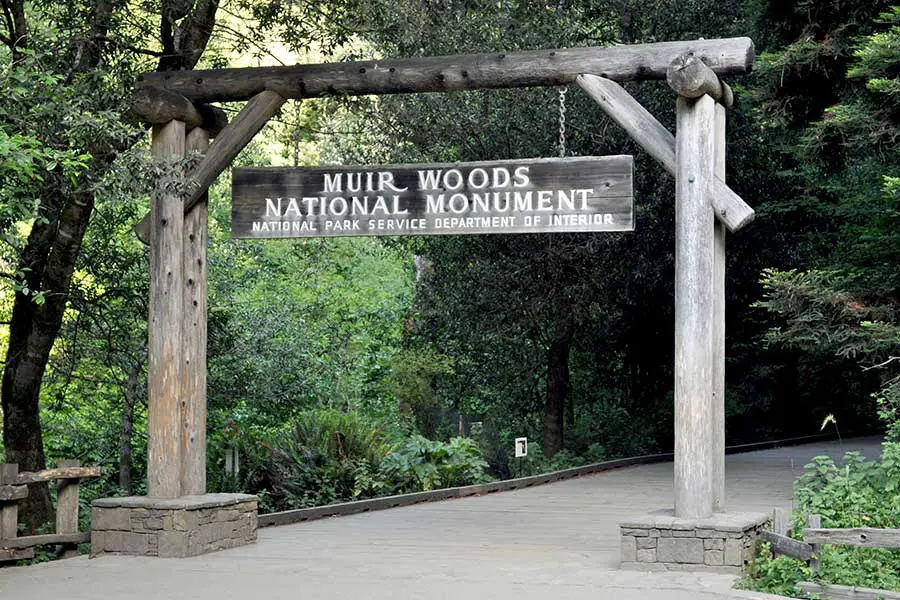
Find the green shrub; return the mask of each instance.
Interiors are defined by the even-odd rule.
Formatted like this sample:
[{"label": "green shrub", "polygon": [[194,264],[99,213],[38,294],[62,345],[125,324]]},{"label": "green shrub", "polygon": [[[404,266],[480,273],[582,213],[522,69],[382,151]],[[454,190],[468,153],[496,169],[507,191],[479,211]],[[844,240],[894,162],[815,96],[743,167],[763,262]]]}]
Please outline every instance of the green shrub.
[{"label": "green shrub", "polygon": [[468,485],[484,482],[488,480],[485,470],[488,466],[474,440],[467,438],[452,438],[449,442],[431,441],[417,434],[407,440],[395,451],[390,454],[382,461],[381,470],[392,482],[397,493],[402,493]]},{"label": "green shrub", "polygon": [[[820,456],[813,459],[795,485],[795,497],[798,507],[793,515],[794,537],[802,540],[802,530],[810,514],[820,515],[823,528],[850,528],[857,527],[896,528],[900,522],[900,443],[884,443],[882,461],[869,461],[856,452],[848,452],[839,466],[830,457]],[[764,546],[745,585],[755,590],[794,596],[794,584],[802,580],[900,591],[900,551],[876,548],[857,548],[840,545],[824,545],[819,556],[821,567],[812,574],[803,562],[785,557],[772,558],[768,545]]]}]

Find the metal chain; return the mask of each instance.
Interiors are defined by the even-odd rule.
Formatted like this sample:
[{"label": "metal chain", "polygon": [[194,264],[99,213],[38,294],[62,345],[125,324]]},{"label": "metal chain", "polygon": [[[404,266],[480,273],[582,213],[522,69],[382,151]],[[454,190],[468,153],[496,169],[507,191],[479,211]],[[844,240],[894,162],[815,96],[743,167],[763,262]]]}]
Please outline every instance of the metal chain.
[{"label": "metal chain", "polygon": [[559,157],[564,158],[566,154],[566,99],[567,87],[563,87],[559,89],[559,137],[558,141]]}]

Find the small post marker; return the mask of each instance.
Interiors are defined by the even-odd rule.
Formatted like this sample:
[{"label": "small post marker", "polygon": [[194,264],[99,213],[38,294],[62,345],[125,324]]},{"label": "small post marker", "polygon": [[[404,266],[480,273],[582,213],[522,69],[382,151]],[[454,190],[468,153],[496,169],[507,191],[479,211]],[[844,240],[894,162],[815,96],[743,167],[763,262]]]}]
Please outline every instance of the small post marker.
[{"label": "small post marker", "polygon": [[528,443],[526,437],[515,438],[515,458],[523,457],[527,456],[527,449]]}]

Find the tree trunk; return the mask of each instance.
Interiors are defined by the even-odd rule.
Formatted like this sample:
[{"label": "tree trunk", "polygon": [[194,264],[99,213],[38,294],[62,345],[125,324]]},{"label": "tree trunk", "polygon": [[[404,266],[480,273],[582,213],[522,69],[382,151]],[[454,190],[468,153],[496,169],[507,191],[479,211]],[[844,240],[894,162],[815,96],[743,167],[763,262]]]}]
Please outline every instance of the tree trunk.
[{"label": "tree trunk", "polygon": [[[39,416],[39,397],[42,378],[67,305],[68,294],[77,257],[93,206],[93,195],[87,191],[76,191],[68,199],[57,220],[43,225],[35,224],[23,254],[22,265],[28,289],[44,293],[44,304],[37,304],[32,296],[16,293],[9,330],[10,334],[5,367],[0,388],[4,418],[3,436],[7,462],[18,463],[20,471],[38,471],[46,468]],[[33,486],[23,505],[23,519],[30,532],[53,517],[47,485]]]},{"label": "tree trunk", "polygon": [[569,375],[569,358],[574,330],[571,302],[566,298],[562,298],[558,304],[558,312],[556,318],[554,338],[548,351],[548,372],[544,424],[544,456],[551,459],[562,449],[564,438],[564,413],[570,384]]},{"label": "tree trunk", "polygon": [[133,495],[133,486],[131,475],[133,464],[132,442],[133,438],[133,426],[134,408],[137,398],[143,362],[135,364],[129,371],[125,391],[125,404],[123,409],[122,422],[119,450],[119,470],[118,485],[129,496]]}]

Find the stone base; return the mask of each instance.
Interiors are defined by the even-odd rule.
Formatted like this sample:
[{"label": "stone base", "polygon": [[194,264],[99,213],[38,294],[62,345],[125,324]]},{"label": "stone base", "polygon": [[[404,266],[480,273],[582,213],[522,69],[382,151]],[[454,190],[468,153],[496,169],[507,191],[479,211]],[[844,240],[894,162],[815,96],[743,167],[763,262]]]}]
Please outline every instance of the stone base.
[{"label": "stone base", "polygon": [[646,570],[707,571],[736,574],[745,573],[757,552],[761,533],[770,517],[762,513],[719,513],[709,518],[701,519],[676,518],[671,510],[631,519],[620,523],[622,568]]},{"label": "stone base", "polygon": [[92,506],[91,557],[106,553],[181,558],[244,545],[255,542],[257,535],[257,519],[258,497],[244,494],[208,494],[170,499],[141,497],[107,498],[95,500]]}]

